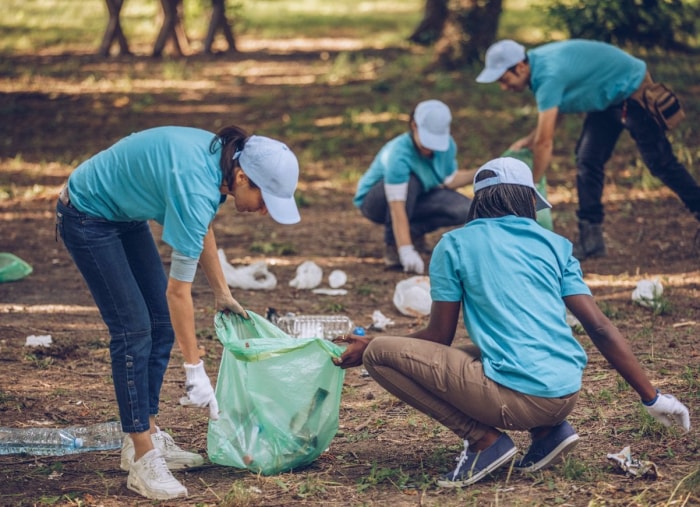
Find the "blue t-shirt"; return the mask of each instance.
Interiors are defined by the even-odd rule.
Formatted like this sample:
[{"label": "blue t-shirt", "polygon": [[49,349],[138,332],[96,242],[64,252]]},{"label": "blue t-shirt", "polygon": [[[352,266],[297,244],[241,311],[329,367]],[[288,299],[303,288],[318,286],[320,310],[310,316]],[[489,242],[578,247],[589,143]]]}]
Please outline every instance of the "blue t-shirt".
[{"label": "blue t-shirt", "polygon": [[425,192],[444,184],[457,170],[456,154],[457,150],[455,141],[451,137],[448,150],[444,152],[433,152],[432,157],[424,157],[418,151],[413,142],[411,133],[407,132],[396,137],[383,146],[368,169],[359,180],[357,189],[353,202],[357,208],[361,205],[366,195],[375,184],[382,180],[389,185],[407,184],[412,173],[419,179]]},{"label": "blue t-shirt", "polygon": [[646,63],[613,46],[602,42],[575,39],[546,44],[527,51],[531,72],[530,86],[535,96],[539,112],[556,107],[563,113],[589,112],[602,111],[615,104],[619,104],[640,87],[646,73]]},{"label": "blue t-shirt", "polygon": [[568,240],[540,226],[533,219],[512,216],[473,220],[461,228],[446,233],[437,244],[430,263],[431,296],[434,301],[461,302],[465,326],[472,341],[480,348],[485,376],[509,388],[529,395],[552,398],[570,394],[579,390],[587,356],[566,322],[566,307],[562,298],[572,295],[591,294],[583,279],[578,260],[572,256],[572,245]]},{"label": "blue t-shirt", "polygon": [[219,164],[221,152],[209,153],[210,143],[216,134],[203,130],[185,127],[158,127],[129,135],[81,164],[70,175],[68,185],[72,206],[86,214],[117,222],[154,220],[163,226],[162,239],[174,249],[191,258],[199,258],[207,230],[220,206],[222,174]]}]

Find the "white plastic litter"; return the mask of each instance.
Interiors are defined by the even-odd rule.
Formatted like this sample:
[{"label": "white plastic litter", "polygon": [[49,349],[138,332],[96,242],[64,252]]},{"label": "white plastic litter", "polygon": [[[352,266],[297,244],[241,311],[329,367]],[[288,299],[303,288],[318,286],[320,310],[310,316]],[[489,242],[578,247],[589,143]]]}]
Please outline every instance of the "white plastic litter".
[{"label": "white plastic litter", "polygon": [[312,261],[305,261],[297,267],[295,278],[289,282],[289,286],[299,289],[312,289],[318,287],[322,281],[323,273],[321,268],[317,264]]},{"label": "white plastic litter", "polygon": [[393,298],[393,302],[396,307],[402,314],[410,316],[419,317],[429,315],[431,307],[432,301],[430,293],[430,284],[428,276],[415,276],[397,283]]},{"label": "white plastic litter", "polygon": [[26,337],[25,346],[32,347],[48,347],[52,344],[52,339],[51,335],[31,335]]},{"label": "white plastic litter", "polygon": [[320,288],[317,288],[312,290],[313,294],[327,295],[334,296],[341,295],[345,295],[349,292],[345,289]]},{"label": "white plastic litter", "polygon": [[658,279],[646,279],[639,281],[631,296],[632,301],[642,306],[649,308],[656,308],[660,303],[660,299],[663,293],[663,287]]},{"label": "white plastic litter", "polygon": [[394,325],[394,321],[383,315],[381,311],[375,310],[372,315],[372,320],[373,322],[371,327],[379,331],[384,331],[388,327]]},{"label": "white plastic litter", "polygon": [[336,269],[331,272],[328,278],[328,283],[331,288],[336,289],[342,287],[347,281],[347,276],[345,272],[341,270]]},{"label": "white plastic litter", "polygon": [[628,476],[639,478],[647,478],[656,479],[658,476],[658,472],[656,464],[650,461],[635,459],[632,455],[630,446],[626,446],[618,453],[611,453],[607,454],[607,458],[615,463],[616,466]]},{"label": "white plastic litter", "polygon": [[269,271],[266,261],[260,261],[247,266],[236,268],[229,263],[222,248],[217,250],[219,258],[227,284],[231,287],[236,288],[256,290],[271,290],[275,288],[277,284],[277,280],[274,274]]}]

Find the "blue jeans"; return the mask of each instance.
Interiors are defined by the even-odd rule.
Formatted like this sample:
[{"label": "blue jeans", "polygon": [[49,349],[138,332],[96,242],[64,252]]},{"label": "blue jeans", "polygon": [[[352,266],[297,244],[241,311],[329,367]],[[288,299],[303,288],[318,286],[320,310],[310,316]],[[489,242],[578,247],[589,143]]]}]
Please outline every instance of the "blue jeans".
[{"label": "blue jeans", "polygon": [[[604,208],[602,202],[602,197],[604,182],[604,166],[611,156],[617,141],[623,129],[628,129],[639,150],[641,157],[651,173],[677,194],[688,210],[700,220],[700,187],[687,170],[677,159],[664,131],[638,103],[632,100],[628,100],[623,103],[599,112],[588,113],[585,119],[582,131],[576,147],[577,187],[579,202],[578,218],[593,223],[602,223],[604,218]],[[621,117],[626,103],[626,118]]]},{"label": "blue jeans", "polygon": [[113,380],[123,431],[129,433],[142,432],[149,429],[149,416],[158,414],[160,391],[174,341],[174,335],[166,298],[167,277],[147,221],[113,222],[84,214],[70,205],[66,206],[59,201],[57,205],[56,223],[58,232],[71,256],[86,282],[110,334],[110,351]]},{"label": "blue jeans", "polygon": [[[470,199],[454,190],[442,188],[435,188],[425,193],[419,179],[412,175],[409,180],[408,193],[406,201],[406,210],[409,222],[411,239],[418,238],[441,227],[459,226],[465,224],[471,203]],[[368,192],[359,209],[363,215],[371,221],[385,226],[385,244],[390,245],[395,245],[395,241],[389,207],[384,190],[384,181],[380,180]]]}]

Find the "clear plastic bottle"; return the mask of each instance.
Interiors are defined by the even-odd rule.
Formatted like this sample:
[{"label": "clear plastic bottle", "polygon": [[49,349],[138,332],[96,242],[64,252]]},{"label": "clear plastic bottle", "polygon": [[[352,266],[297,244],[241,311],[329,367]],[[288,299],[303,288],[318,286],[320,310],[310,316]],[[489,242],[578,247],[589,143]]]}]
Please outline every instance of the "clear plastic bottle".
[{"label": "clear plastic bottle", "polygon": [[354,326],[352,322],[347,316],[337,315],[289,315],[279,318],[277,325],[284,331],[291,336],[299,338],[324,338],[330,340],[336,339],[336,337],[350,334]]},{"label": "clear plastic bottle", "polygon": [[100,450],[117,449],[121,447],[123,435],[120,422],[106,422],[83,427],[55,428],[34,427],[28,428],[20,428],[0,427],[0,455],[15,454],[27,454],[45,456],[58,456],[83,452]]}]

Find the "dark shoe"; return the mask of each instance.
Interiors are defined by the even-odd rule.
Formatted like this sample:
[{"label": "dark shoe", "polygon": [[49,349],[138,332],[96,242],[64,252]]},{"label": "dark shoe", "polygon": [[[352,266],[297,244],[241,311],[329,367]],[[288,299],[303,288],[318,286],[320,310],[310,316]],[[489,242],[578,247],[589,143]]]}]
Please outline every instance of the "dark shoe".
[{"label": "dark shoe", "polygon": [[533,472],[544,468],[562,459],[566,453],[575,447],[580,437],[566,420],[558,425],[553,427],[549,435],[541,439],[533,440],[532,444],[523,458],[515,464],[514,469],[524,472]]},{"label": "dark shoe", "polygon": [[471,452],[466,449],[460,455],[457,466],[453,471],[441,477],[436,484],[441,487],[462,487],[470,485],[480,480],[487,475],[505,464],[516,454],[517,450],[511,438],[503,432],[500,436],[493,444],[483,451]]},{"label": "dark shoe", "polygon": [[426,240],[425,235],[423,235],[416,238],[411,238],[415,249],[421,254],[429,255],[432,254],[433,249],[428,244]]},{"label": "dark shoe", "polygon": [[389,268],[401,267],[401,264],[397,248],[395,245],[391,245],[385,244],[385,252],[383,258],[385,266]]},{"label": "dark shoe", "polygon": [[574,257],[580,260],[593,257],[601,257],[606,255],[606,248],[603,236],[602,223],[592,223],[582,219],[579,223],[579,241],[574,245],[573,252]]}]

